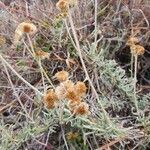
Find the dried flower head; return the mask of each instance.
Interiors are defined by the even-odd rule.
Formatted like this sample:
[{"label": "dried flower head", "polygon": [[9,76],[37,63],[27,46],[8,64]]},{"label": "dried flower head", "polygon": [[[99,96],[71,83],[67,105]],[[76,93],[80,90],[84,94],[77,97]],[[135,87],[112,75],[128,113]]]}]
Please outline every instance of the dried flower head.
[{"label": "dried flower head", "polygon": [[60,99],[64,99],[65,97],[66,90],[64,86],[62,84],[60,85],[55,88],[55,92],[59,100]]},{"label": "dried flower head", "polygon": [[36,32],[37,30],[36,26],[34,24],[25,22],[23,22],[19,24],[16,30],[17,31],[18,30],[24,33],[27,33],[32,34]]},{"label": "dried flower head", "polygon": [[138,38],[134,37],[130,37],[127,42],[126,44],[129,46],[131,46],[131,45],[139,43],[139,42]]},{"label": "dried flower head", "polygon": [[73,101],[68,101],[68,107],[72,113],[73,111],[74,113],[75,108],[80,105],[81,101],[80,97],[79,99],[74,100],[76,101],[71,100]]},{"label": "dried flower head", "polygon": [[71,80],[67,80],[61,83],[67,91],[68,88],[69,89],[74,89],[74,84]]},{"label": "dried flower head", "polygon": [[80,115],[89,115],[89,107],[87,103],[83,102],[81,102],[80,105],[76,106],[73,112],[75,113],[73,114]]},{"label": "dried flower head", "polygon": [[54,108],[56,101],[57,103],[58,98],[54,91],[52,90],[54,89],[51,89],[47,91],[43,98],[43,102],[46,107],[50,109]]},{"label": "dried flower head", "polygon": [[78,132],[68,132],[67,135],[67,139],[70,140],[75,140],[78,136]]},{"label": "dried flower head", "polygon": [[67,90],[65,95],[67,99],[72,100],[76,99],[77,95],[76,96],[76,92],[71,89],[69,89]]},{"label": "dried flower head", "polygon": [[56,8],[59,10],[64,12],[68,10],[69,6],[69,0],[59,0],[56,4]]},{"label": "dried flower head", "polygon": [[25,22],[23,22],[19,24],[15,31],[14,42],[14,44],[17,44],[22,36],[23,36],[24,33],[34,34],[37,30],[36,26],[34,24]]},{"label": "dried flower head", "polygon": [[67,99],[72,101],[76,101],[80,98],[79,97],[76,92],[75,90],[71,89],[67,89],[65,96]]},{"label": "dried flower head", "polygon": [[63,82],[61,81],[66,81],[68,79],[69,75],[69,73],[68,72],[63,70],[64,71],[61,71],[57,72],[54,76],[58,81]]},{"label": "dried flower head", "polygon": [[0,46],[3,46],[6,42],[6,41],[5,37],[0,35]]},{"label": "dried flower head", "polygon": [[137,45],[132,45],[131,47],[130,45],[131,53],[134,55],[143,55],[144,54],[144,50],[145,50],[143,46]]},{"label": "dried flower head", "polygon": [[84,82],[79,81],[75,84],[75,88],[76,92],[79,96],[84,96],[82,95],[86,94],[86,92],[87,88]]},{"label": "dried flower head", "polygon": [[65,99],[66,97],[67,90],[69,89],[71,89],[69,90],[74,89],[74,83],[72,81],[68,80],[65,81],[60,83],[60,85],[56,87],[55,92],[59,99]]},{"label": "dried flower head", "polygon": [[39,49],[35,51],[35,54],[38,58],[43,59],[47,59],[45,58],[49,59],[50,54],[47,52],[42,51],[44,50]]}]

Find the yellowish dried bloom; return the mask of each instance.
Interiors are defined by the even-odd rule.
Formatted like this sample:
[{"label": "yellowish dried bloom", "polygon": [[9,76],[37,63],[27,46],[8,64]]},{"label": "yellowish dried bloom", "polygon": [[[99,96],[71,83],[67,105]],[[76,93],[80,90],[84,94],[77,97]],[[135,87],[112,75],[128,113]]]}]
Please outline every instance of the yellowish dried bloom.
[{"label": "yellowish dried bloom", "polygon": [[63,70],[64,71],[60,71],[56,73],[54,77],[59,81],[62,82],[62,81],[66,81],[68,79],[69,75],[69,73],[68,72]]},{"label": "yellowish dried bloom", "polygon": [[43,102],[45,106],[49,109],[55,108],[54,107],[58,99],[57,94],[56,96],[55,92],[51,89],[47,91],[43,98]]},{"label": "yellowish dried bloom", "polygon": [[74,114],[79,115],[89,115],[89,107],[87,103],[83,102],[81,102],[80,105],[76,106],[74,110],[73,109]]},{"label": "yellowish dried bloom", "polygon": [[75,140],[78,136],[78,132],[68,132],[67,135],[67,139],[70,140]]},{"label": "yellowish dried bloom", "polygon": [[84,82],[79,81],[75,84],[75,88],[76,92],[79,96],[82,96],[86,94],[87,87],[86,86]]},{"label": "yellowish dried bloom", "polygon": [[144,54],[144,50],[145,50],[143,46],[137,45],[132,45],[130,46],[131,52],[133,55],[143,55]]},{"label": "yellowish dried bloom", "polygon": [[69,0],[59,0],[56,4],[56,8],[61,11],[67,11],[69,7]]},{"label": "yellowish dried bloom", "polygon": [[14,44],[17,44],[22,36],[23,36],[24,33],[33,34],[37,31],[37,29],[35,25],[31,23],[23,22],[19,24],[15,31],[14,42]]},{"label": "yellowish dried bloom", "polygon": [[5,37],[0,35],[0,46],[3,46],[6,42],[6,41]]},{"label": "yellowish dried bloom", "polygon": [[35,54],[38,58],[43,59],[47,59],[45,58],[49,59],[50,54],[47,52],[42,51],[44,50],[39,49],[35,51]]},{"label": "yellowish dried bloom", "polygon": [[131,45],[139,43],[139,42],[138,38],[134,37],[130,37],[127,42],[126,44],[129,46],[131,46]]}]

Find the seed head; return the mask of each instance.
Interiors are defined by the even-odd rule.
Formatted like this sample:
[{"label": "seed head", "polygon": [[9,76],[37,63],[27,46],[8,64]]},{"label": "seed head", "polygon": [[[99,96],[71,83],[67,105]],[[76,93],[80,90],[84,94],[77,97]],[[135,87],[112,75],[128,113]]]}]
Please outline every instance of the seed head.
[{"label": "seed head", "polygon": [[74,84],[71,80],[67,80],[61,83],[64,87],[66,90],[71,89],[73,90],[74,88]]},{"label": "seed head", "polygon": [[79,100],[79,98],[75,90],[71,89],[67,89],[65,96],[68,100],[72,101],[76,101],[78,98]]},{"label": "seed head", "polygon": [[52,89],[51,89],[47,91],[43,98],[43,102],[45,106],[49,109],[50,109],[54,108],[55,104],[56,103],[58,99],[56,94],[55,93]]},{"label": "seed head", "polygon": [[37,31],[37,29],[35,25],[31,23],[23,22],[19,24],[15,31],[14,42],[14,44],[17,44],[22,36],[23,36],[24,33],[33,34]]},{"label": "seed head", "polygon": [[77,115],[89,115],[89,107],[87,103],[83,102],[81,102],[80,105],[79,105],[74,109],[74,113]]},{"label": "seed head", "polygon": [[73,112],[76,107],[80,105],[81,101],[81,99],[75,99],[77,100],[72,101],[74,100],[68,102],[68,108]]},{"label": "seed head", "polygon": [[66,97],[66,96],[68,89],[72,90],[71,89],[73,90],[74,88],[74,84],[71,80],[67,80],[65,81],[60,83],[60,85],[56,87],[55,92],[58,97],[58,99],[65,99]]},{"label": "seed head", "polygon": [[130,45],[131,53],[134,55],[143,55],[144,54],[144,50],[145,50],[143,46],[137,45],[132,45],[131,47]]},{"label": "seed head", "polygon": [[60,99],[65,99],[66,88],[65,90],[65,88],[62,84],[60,85],[55,88],[55,92],[58,98],[58,99],[62,100]]},{"label": "seed head", "polygon": [[62,81],[66,81],[68,79],[69,75],[69,73],[68,72],[63,70],[64,71],[60,71],[56,73],[54,77],[59,81],[62,82]]},{"label": "seed head", "polygon": [[56,4],[56,8],[59,10],[64,12],[68,10],[69,6],[69,0],[59,0]]},{"label": "seed head", "polygon": [[82,95],[86,94],[86,92],[87,88],[84,82],[79,81],[75,84],[75,88],[76,92],[79,96],[84,96]]},{"label": "seed head", "polygon": [[126,45],[130,46],[134,44],[137,44],[139,42],[138,38],[134,37],[130,37],[127,42]]},{"label": "seed head", "polygon": [[70,140],[75,140],[78,136],[78,132],[70,132],[68,133],[67,134],[67,139]]}]

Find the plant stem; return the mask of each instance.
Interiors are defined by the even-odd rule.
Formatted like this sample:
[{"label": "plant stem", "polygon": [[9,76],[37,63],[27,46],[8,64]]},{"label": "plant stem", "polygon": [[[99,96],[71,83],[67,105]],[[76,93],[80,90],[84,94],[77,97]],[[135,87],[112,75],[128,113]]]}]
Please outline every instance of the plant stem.
[{"label": "plant stem", "polygon": [[134,58],[133,54],[131,54],[131,79],[133,76],[133,64]]},{"label": "plant stem", "polygon": [[31,51],[33,55],[34,58],[35,54],[35,53],[32,42],[31,41],[29,34],[27,34],[27,36],[31,49]]},{"label": "plant stem", "polygon": [[43,96],[43,95],[38,89],[33,86],[27,81],[17,72],[13,69],[11,65],[5,60],[1,54],[0,53],[0,58],[2,62],[6,64],[9,69],[20,79],[32,89],[36,92],[41,96]]},{"label": "plant stem", "polygon": [[46,85],[44,79],[44,75],[42,70],[41,59],[37,60],[38,62],[39,68],[40,66],[40,71],[42,79],[44,91],[45,94],[46,90]]},{"label": "plant stem", "polygon": [[[91,87],[95,95],[97,100],[99,101],[99,97],[90,78],[88,73],[84,62],[83,59],[80,46],[77,36],[74,25],[71,14],[70,10],[68,10],[68,14],[69,20],[73,34],[76,45],[76,47],[75,47],[78,52],[80,60],[86,76],[87,80],[88,80]],[[101,108],[105,116],[105,118],[106,118],[109,123],[110,121],[109,117],[102,104],[100,103]]]},{"label": "plant stem", "polygon": [[33,121],[33,118],[31,118],[24,106],[23,103],[22,103],[20,98],[17,92],[16,91],[11,79],[7,68],[4,62],[2,62],[3,65],[6,73],[11,86],[15,96],[16,96],[16,98],[21,106],[23,110],[29,119]]},{"label": "plant stem", "polygon": [[27,49],[31,54],[34,59],[35,59],[38,64],[40,68],[40,71],[43,79],[44,81],[44,76],[43,76],[44,74],[46,78],[53,88],[55,89],[55,88],[52,82],[45,71],[43,67],[42,68],[41,60],[36,60],[38,59],[34,56],[36,56],[35,53],[32,42],[29,35],[27,33],[27,37],[31,48],[31,52],[30,49],[26,43],[24,42],[25,45]]},{"label": "plant stem", "polygon": [[94,46],[94,53],[96,51],[97,47],[97,8],[98,10],[97,6],[98,8],[98,4],[97,0],[95,0],[95,21],[94,26],[95,24],[95,31],[94,29],[95,34],[94,32],[95,35]]},{"label": "plant stem", "polygon": [[138,115],[139,115],[138,100],[137,102],[136,90],[137,76],[137,62],[138,56],[137,55],[133,56],[135,57],[134,72],[134,101],[135,105]]}]

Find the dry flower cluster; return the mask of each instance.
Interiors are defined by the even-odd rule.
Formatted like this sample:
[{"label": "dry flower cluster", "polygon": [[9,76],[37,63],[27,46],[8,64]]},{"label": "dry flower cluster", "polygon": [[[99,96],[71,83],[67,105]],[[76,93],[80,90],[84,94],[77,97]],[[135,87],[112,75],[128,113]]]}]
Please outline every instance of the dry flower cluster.
[{"label": "dry flower cluster", "polygon": [[144,47],[138,44],[139,42],[139,40],[135,37],[130,37],[127,42],[127,44],[130,48],[131,52],[133,55],[138,55],[136,56],[140,55],[143,55],[144,53]]},{"label": "dry flower cluster", "polygon": [[53,108],[58,101],[59,100],[61,100],[66,99],[68,102],[68,107],[73,114],[80,115],[88,115],[89,113],[89,107],[87,103],[83,102],[82,101],[83,97],[85,96],[87,87],[86,86],[83,82],[79,81],[75,84],[70,80],[69,79],[69,73],[66,71],[60,71],[56,73],[54,77],[60,82],[58,86],[55,88],[55,92],[52,90],[48,90],[46,94],[44,96],[43,101],[46,107],[49,108]]}]

